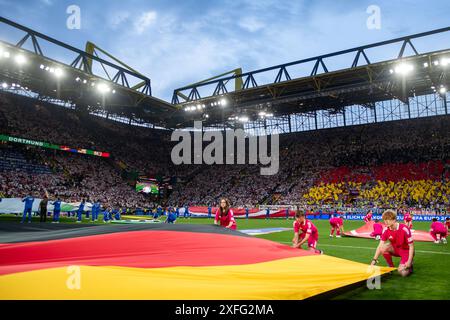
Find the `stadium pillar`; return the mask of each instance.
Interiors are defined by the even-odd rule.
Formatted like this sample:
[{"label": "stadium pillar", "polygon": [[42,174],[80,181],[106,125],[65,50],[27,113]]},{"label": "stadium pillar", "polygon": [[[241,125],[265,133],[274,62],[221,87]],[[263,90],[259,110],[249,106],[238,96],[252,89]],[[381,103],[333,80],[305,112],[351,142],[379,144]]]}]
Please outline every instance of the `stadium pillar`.
[{"label": "stadium pillar", "polygon": [[448,114],[447,99],[447,94],[444,94],[443,96],[443,100],[444,104],[445,114]]},{"label": "stadium pillar", "polygon": [[373,108],[374,114],[375,123],[377,123],[377,114],[376,110],[377,104],[375,101],[374,106],[374,110]]},{"label": "stadium pillar", "polygon": [[410,101],[408,98],[407,104],[408,118],[409,119],[411,119],[410,105]]},{"label": "stadium pillar", "polygon": [[318,123],[317,116],[317,112],[315,109],[314,113],[315,125],[315,130],[318,130]]}]

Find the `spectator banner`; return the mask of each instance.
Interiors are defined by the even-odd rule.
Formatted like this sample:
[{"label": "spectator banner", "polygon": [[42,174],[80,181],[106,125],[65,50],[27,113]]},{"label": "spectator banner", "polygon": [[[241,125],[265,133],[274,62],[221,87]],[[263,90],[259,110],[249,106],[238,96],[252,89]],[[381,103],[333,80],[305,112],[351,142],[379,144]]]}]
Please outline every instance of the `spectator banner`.
[{"label": "spectator banner", "polygon": [[0,135],[0,141],[4,141],[23,144],[35,146],[43,148],[53,149],[57,150],[70,152],[75,153],[79,153],[92,155],[106,158],[110,157],[110,153],[107,152],[95,151],[87,149],[77,148],[73,148],[61,145],[57,145],[46,142],[32,140],[24,138],[15,137],[4,135]]}]

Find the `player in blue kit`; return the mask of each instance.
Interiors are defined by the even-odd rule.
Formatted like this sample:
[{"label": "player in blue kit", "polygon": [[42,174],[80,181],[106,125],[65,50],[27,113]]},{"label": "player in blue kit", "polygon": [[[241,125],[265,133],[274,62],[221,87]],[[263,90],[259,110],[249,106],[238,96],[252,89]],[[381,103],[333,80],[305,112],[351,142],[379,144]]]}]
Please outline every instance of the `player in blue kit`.
[{"label": "player in blue kit", "polygon": [[174,212],[173,208],[169,208],[168,210],[168,214],[166,219],[165,222],[166,223],[171,223],[171,224],[175,223],[177,217],[175,211]]},{"label": "player in blue kit", "polygon": [[62,202],[60,198],[58,196],[57,200],[52,202],[53,206],[54,206],[53,213],[53,219],[52,223],[59,223],[60,212],[61,208],[61,204]]},{"label": "player in blue kit", "polygon": [[23,215],[21,223],[25,223],[24,222],[28,213],[28,223],[31,223],[32,208],[34,200],[35,200],[33,196],[29,195],[22,199],[22,202],[26,203],[24,204],[24,208]]},{"label": "player in blue kit", "polygon": [[106,207],[105,210],[103,212],[103,222],[106,223],[109,221],[110,213]]},{"label": "player in blue kit", "polygon": [[82,215],[84,210],[85,203],[85,199],[83,199],[79,206],[78,210],[77,211],[77,223],[81,223],[82,219]]}]

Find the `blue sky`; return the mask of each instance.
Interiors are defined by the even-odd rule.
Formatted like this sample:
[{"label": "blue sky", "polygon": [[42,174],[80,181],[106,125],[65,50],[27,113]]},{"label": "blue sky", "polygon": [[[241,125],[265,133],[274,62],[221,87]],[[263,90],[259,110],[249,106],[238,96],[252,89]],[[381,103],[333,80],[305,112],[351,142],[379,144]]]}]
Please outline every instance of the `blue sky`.
[{"label": "blue sky", "polygon": [[[246,71],[379,41],[410,34],[449,26],[450,0],[425,1],[347,0],[338,1],[286,0],[228,0],[214,1],[196,0],[173,1],[169,0],[95,1],[76,0],[68,1],[46,0],[34,1],[0,0],[0,11],[2,16],[80,48],[84,48],[86,40],[93,42],[152,79],[153,95],[170,101],[173,89],[239,67]],[[65,11],[69,5],[78,5],[81,10],[81,30],[70,30],[65,26],[68,15]],[[380,7],[381,29],[367,29],[366,22],[369,15],[366,11],[371,4]],[[0,29],[0,39],[18,41],[6,30]],[[434,43],[429,47],[424,43],[424,51],[431,51]],[[381,58],[386,52],[373,52]],[[54,51],[55,55],[64,54]]]}]

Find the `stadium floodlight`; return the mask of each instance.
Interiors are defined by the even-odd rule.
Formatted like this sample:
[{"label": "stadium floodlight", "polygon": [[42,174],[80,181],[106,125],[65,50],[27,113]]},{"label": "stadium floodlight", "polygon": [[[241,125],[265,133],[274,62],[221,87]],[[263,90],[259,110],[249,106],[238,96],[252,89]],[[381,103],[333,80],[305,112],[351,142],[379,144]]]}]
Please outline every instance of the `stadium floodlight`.
[{"label": "stadium floodlight", "polygon": [[207,114],[204,115],[206,116],[204,117],[209,118],[209,115]]},{"label": "stadium floodlight", "polygon": [[74,80],[78,82],[81,81],[80,77],[78,77]]},{"label": "stadium floodlight", "polygon": [[51,70],[50,69],[50,67],[46,66],[45,69],[47,71]]},{"label": "stadium floodlight", "polygon": [[10,57],[10,53],[8,51],[4,51],[3,53],[3,57],[5,58],[9,58]]},{"label": "stadium floodlight", "polygon": [[50,67],[48,71],[51,73],[54,73],[55,72],[55,68],[51,67]]},{"label": "stadium floodlight", "polygon": [[262,111],[263,112],[259,112],[259,116],[264,117],[266,114],[266,112]]},{"label": "stadium floodlight", "polygon": [[87,82],[87,80],[85,78],[82,82],[84,83],[82,84],[86,84]]},{"label": "stadium floodlight", "polygon": [[113,88],[112,93],[115,94],[116,92],[115,88],[114,90]]},{"label": "stadium floodlight", "polygon": [[423,64],[424,68],[427,68],[429,66],[428,62],[426,62]]},{"label": "stadium floodlight", "polygon": [[442,86],[439,90],[439,93],[444,94],[447,92],[447,88]]},{"label": "stadium floodlight", "polygon": [[59,78],[60,77],[63,75],[63,72],[61,68],[56,68],[54,72],[55,76]]},{"label": "stadium floodlight", "polygon": [[220,103],[222,106],[226,106],[227,104],[227,100],[226,99],[222,99],[221,98]]},{"label": "stadium floodlight", "polygon": [[8,84],[5,82],[2,83],[2,88],[5,89],[9,88],[8,87]]},{"label": "stadium floodlight", "polygon": [[21,54],[17,54],[19,55],[16,55],[14,59],[17,64],[21,65],[25,63],[26,63],[26,58]]},{"label": "stadium floodlight", "polygon": [[267,116],[265,117],[273,117],[273,113],[269,113],[265,115]]},{"label": "stadium floodlight", "polygon": [[97,87],[98,90],[103,94],[104,94],[110,91],[110,89],[108,85],[104,83],[100,83]]},{"label": "stadium floodlight", "polygon": [[203,107],[199,104],[196,106],[197,110],[199,110]]},{"label": "stadium floodlight", "polygon": [[397,66],[396,65],[395,70],[394,68],[395,73],[403,75],[407,75],[409,73],[414,69],[413,65],[406,63],[402,63]]},{"label": "stadium floodlight", "polygon": [[40,66],[40,70],[41,68],[42,70],[46,68],[45,67],[42,63]]},{"label": "stadium floodlight", "polygon": [[437,60],[436,60],[432,63],[436,66],[440,65],[439,64],[439,61]]},{"label": "stadium floodlight", "polygon": [[392,74],[395,72],[393,71],[395,70],[391,69],[388,71]]},{"label": "stadium floodlight", "polygon": [[450,63],[450,59],[446,58],[442,58],[444,59],[441,59],[440,63],[442,66],[446,66]]},{"label": "stadium floodlight", "polygon": [[202,107],[204,110],[206,106],[204,105],[206,104],[202,104]]}]

